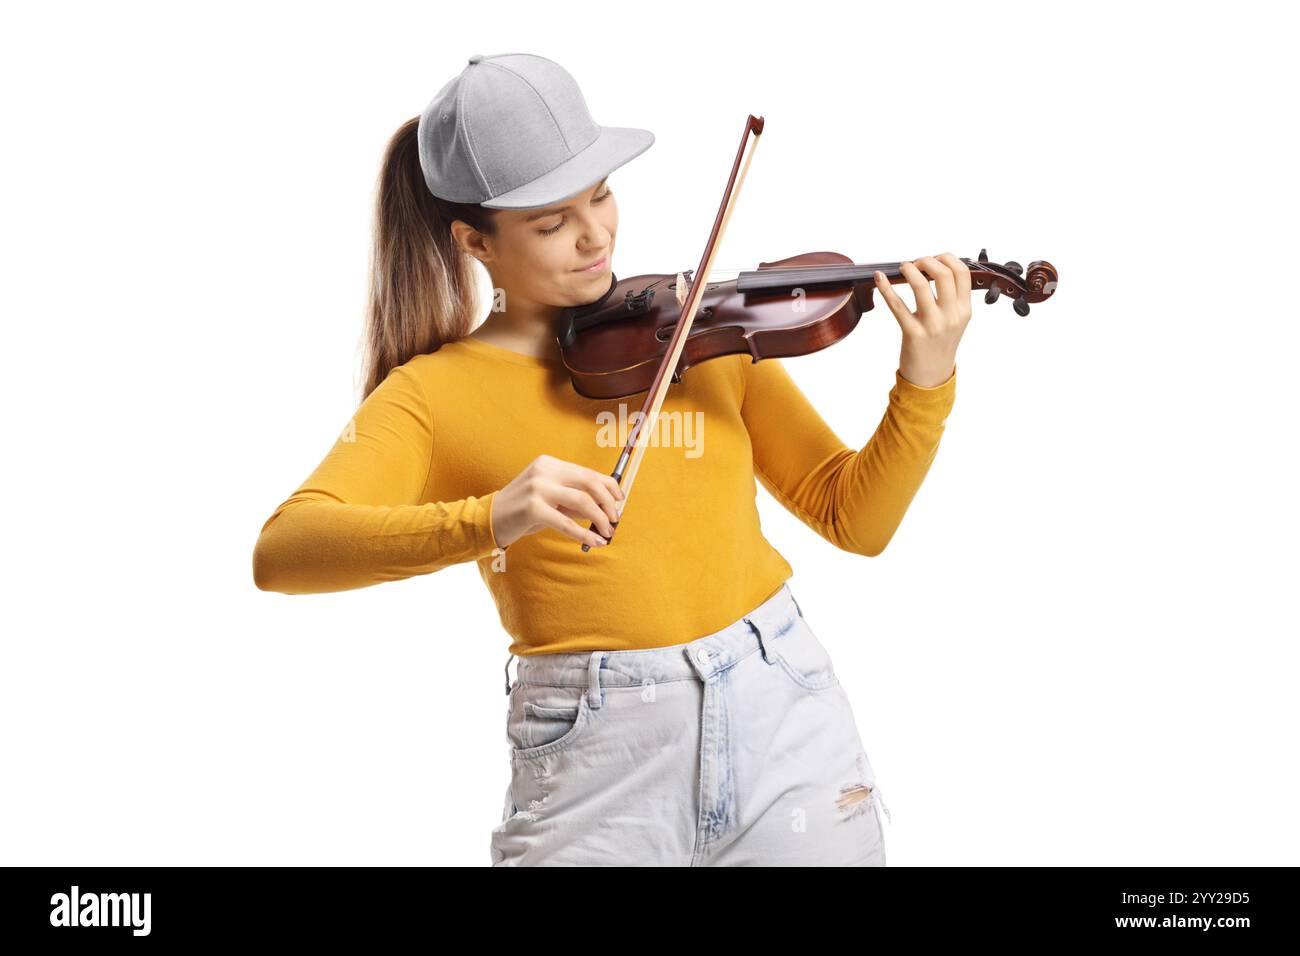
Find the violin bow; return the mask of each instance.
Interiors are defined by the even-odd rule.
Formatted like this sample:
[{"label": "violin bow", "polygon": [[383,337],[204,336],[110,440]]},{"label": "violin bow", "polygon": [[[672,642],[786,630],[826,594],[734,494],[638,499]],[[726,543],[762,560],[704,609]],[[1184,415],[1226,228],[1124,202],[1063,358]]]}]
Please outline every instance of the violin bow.
[{"label": "violin bow", "polygon": [[[654,429],[671,380],[670,370],[675,370],[688,337],[720,243],[764,126],[764,118],[749,114],[715,221],[697,269],[693,274],[705,280],[691,282],[684,298],[680,290],[685,286],[684,277],[679,274],[678,297],[682,310],[666,354],[648,390],[642,409],[611,475],[618,482],[624,494],[625,508],[638,469]],[[607,542],[611,541],[619,522],[614,520]],[[589,551],[591,546],[584,542],[581,547],[583,552]],[[600,533],[593,521],[590,530]]]}]

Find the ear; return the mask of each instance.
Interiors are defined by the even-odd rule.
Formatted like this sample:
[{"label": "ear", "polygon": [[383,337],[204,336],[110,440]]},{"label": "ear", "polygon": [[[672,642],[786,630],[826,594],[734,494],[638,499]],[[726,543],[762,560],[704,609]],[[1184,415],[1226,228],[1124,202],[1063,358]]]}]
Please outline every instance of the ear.
[{"label": "ear", "polygon": [[455,241],[462,251],[486,263],[492,256],[489,238],[462,220],[455,220],[451,225],[450,230]]}]

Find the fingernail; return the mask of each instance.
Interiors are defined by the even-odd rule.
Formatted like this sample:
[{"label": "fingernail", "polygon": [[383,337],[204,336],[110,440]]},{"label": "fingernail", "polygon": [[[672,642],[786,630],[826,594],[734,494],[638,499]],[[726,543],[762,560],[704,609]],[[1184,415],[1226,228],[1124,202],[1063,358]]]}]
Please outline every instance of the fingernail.
[{"label": "fingernail", "polygon": [[875,271],[874,276],[878,283],[885,281],[885,277],[883,273],[879,271]]}]

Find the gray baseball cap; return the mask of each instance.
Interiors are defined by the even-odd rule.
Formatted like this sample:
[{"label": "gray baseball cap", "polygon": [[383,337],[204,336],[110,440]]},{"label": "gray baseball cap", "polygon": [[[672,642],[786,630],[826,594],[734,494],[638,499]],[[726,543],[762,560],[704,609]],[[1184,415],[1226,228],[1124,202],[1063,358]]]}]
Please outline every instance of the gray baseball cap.
[{"label": "gray baseball cap", "polygon": [[578,84],[564,68],[548,58],[524,53],[473,55],[461,73],[444,85],[423,111],[418,126],[419,159],[429,191],[442,199],[504,209],[525,209],[545,206],[575,195],[648,149],[654,143],[654,134],[642,128],[599,126],[592,118]]}]

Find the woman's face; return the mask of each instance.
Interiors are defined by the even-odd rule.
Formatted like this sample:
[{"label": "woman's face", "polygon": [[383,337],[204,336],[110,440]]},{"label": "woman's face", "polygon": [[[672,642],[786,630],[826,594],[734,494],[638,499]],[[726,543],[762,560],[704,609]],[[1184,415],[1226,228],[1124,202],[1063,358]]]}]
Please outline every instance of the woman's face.
[{"label": "woman's face", "polygon": [[484,262],[492,276],[494,286],[505,291],[505,311],[512,310],[511,299],[521,304],[569,307],[594,301],[608,289],[618,220],[616,201],[605,180],[585,191],[547,207],[525,210],[501,210],[494,216],[498,233],[494,236],[474,236],[483,245],[475,254]]}]

